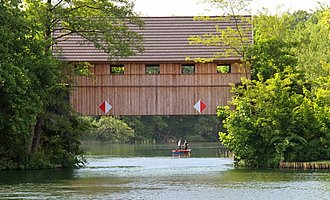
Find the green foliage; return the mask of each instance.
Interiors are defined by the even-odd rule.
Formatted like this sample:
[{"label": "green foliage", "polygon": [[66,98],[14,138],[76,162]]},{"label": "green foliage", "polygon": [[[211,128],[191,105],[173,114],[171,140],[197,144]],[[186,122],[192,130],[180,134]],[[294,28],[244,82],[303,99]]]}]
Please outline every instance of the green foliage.
[{"label": "green foliage", "polygon": [[169,117],[151,116],[138,116],[136,117],[123,117],[122,120],[134,129],[136,136],[135,141],[142,142],[149,142],[154,141],[161,142],[168,141],[170,136],[168,131],[170,127],[169,126],[166,119]]},{"label": "green foliage", "polygon": [[160,74],[160,66],[158,65],[149,65],[151,64],[145,66],[145,73],[148,74]]},{"label": "green foliage", "polygon": [[[235,153],[236,164],[248,166],[271,167],[277,166],[280,161],[304,161],[325,160],[330,159],[329,146],[330,142],[329,133],[330,114],[329,93],[328,87],[324,88],[325,81],[323,80],[318,83],[323,86],[312,91],[307,88],[308,82],[300,74],[295,72],[290,68],[286,68],[283,72],[274,74],[274,78],[271,78],[265,81],[248,80],[244,80],[242,85],[232,90],[236,94],[231,102],[232,110],[228,107],[220,107],[217,114],[224,119],[225,128],[229,131],[220,133],[220,139],[225,146]],[[261,76],[259,80],[263,80]]]},{"label": "green foliage", "polygon": [[255,16],[253,20],[254,24],[254,46],[248,50],[248,57],[252,65],[252,79],[258,79],[257,74],[260,73],[265,80],[273,76],[275,73],[283,71],[285,67],[289,66],[293,67],[297,70],[303,71],[309,80],[313,80],[319,76],[329,75],[329,70],[322,68],[321,62],[329,63],[330,59],[329,26],[330,28],[328,18],[329,9],[327,6],[326,8],[316,11],[312,14],[310,14],[305,11],[298,11],[292,14],[288,13],[285,13],[281,15],[270,15],[266,13]]},{"label": "green foliage", "polygon": [[297,23],[292,16],[288,13],[284,13],[280,15],[273,15],[269,14],[267,11],[263,13],[261,13],[253,18],[254,38],[255,41],[271,39],[283,39],[281,40],[286,41],[293,35],[290,35],[292,30],[296,24]]},{"label": "green foliage", "polygon": [[[128,28],[128,24],[141,28],[143,24],[141,20],[137,17],[133,11],[134,4],[130,1],[126,0],[100,0],[96,1],[92,0],[63,0],[53,4],[51,0],[46,2],[39,0],[26,0],[26,9],[29,14],[30,12],[30,20],[36,22],[40,35],[46,35],[46,39],[48,43],[48,48],[57,39],[74,34],[86,39],[86,41],[93,43],[95,47],[104,51],[108,54],[110,58],[133,55],[135,51],[142,51],[143,49],[141,45],[142,37]],[[51,37],[51,36],[55,32],[57,33]]]},{"label": "green foliage", "polygon": [[217,25],[215,27],[215,33],[207,33],[201,36],[192,36],[188,39],[190,44],[201,44],[207,46],[219,46],[226,51],[221,51],[216,53],[210,58],[205,58],[201,57],[193,58],[187,57],[186,60],[190,60],[192,59],[196,62],[212,62],[216,60],[220,60],[225,57],[233,57],[239,60],[239,65],[242,69],[241,71],[245,73],[245,77],[248,78],[249,76],[249,61],[247,55],[248,49],[250,49],[252,44],[251,39],[251,32],[252,18],[248,16],[250,14],[250,10],[248,8],[252,0],[204,0],[204,2],[208,2],[214,7],[220,8],[223,12],[223,16],[216,17],[202,16],[198,16],[194,17],[194,20],[199,21],[216,21],[220,23],[229,23],[233,25],[224,28]]},{"label": "green foliage", "polygon": [[195,72],[195,65],[193,65],[189,64],[191,65],[187,64],[186,65],[182,65],[181,68],[181,73],[184,74],[194,74]]},{"label": "green foliage", "polygon": [[31,124],[35,123],[37,113],[40,112],[42,103],[39,94],[35,91],[37,83],[34,83],[38,76],[33,73],[34,67],[39,67],[41,62],[47,58],[42,57],[42,51],[38,50],[40,46],[40,41],[29,35],[30,29],[29,25],[24,19],[24,15],[14,3],[8,2],[4,4],[0,4],[0,77],[0,138],[0,157],[7,159],[11,159],[15,162],[19,162],[25,157],[27,146],[31,139]]},{"label": "green foliage", "polygon": [[286,13],[279,16],[275,15],[264,14],[254,17],[254,45],[248,50],[247,58],[251,61],[252,69],[252,81],[244,80],[242,85],[233,88],[234,96],[230,107],[219,107],[218,116],[223,119],[227,132],[220,132],[220,140],[234,152],[236,161],[238,165],[252,166],[273,167],[278,165],[280,161],[303,161],[326,160],[330,158],[329,145],[330,141],[329,134],[329,98],[329,65],[330,61],[329,28],[329,9],[325,8],[310,14],[301,10],[292,14]]},{"label": "green foliage", "polygon": [[50,50],[56,39],[62,38],[70,34],[79,35],[106,52],[112,57],[132,55],[137,51],[141,51],[141,37],[127,28],[131,26],[141,27],[142,23],[133,11],[133,4],[125,0],[118,0],[110,1],[104,0],[94,1],[90,0],[78,1],[65,0],[56,2],[48,0],[44,1],[40,0],[36,1],[28,0],[23,2],[19,1],[1,1],[0,6],[0,106],[0,169],[16,168],[27,169],[61,167],[72,167],[84,163],[83,155],[79,145],[80,135],[91,125],[71,111],[69,101],[70,85],[73,81],[74,75],[92,75],[88,73],[89,63],[60,63],[52,57]]},{"label": "green foliage", "polygon": [[297,59],[295,54],[293,48],[297,46],[297,43],[291,39],[292,35],[291,31],[296,25],[300,19],[300,14],[299,19],[295,20],[292,16],[287,13],[280,15],[270,15],[267,13],[263,13],[253,18],[254,36],[254,44],[248,51],[247,56],[251,63],[251,79],[258,79],[258,74],[261,74],[264,80],[273,77],[274,73],[283,72],[284,68],[288,66],[295,67],[297,66]]},{"label": "green foliage", "polygon": [[[246,46],[248,40],[240,39],[234,39],[246,35],[240,27],[217,30],[217,34],[206,34],[202,37],[194,36],[188,39],[193,43],[216,46],[220,44],[226,44],[239,55],[244,66],[251,64],[251,76],[253,80],[244,80],[233,89],[234,96],[229,106],[219,107],[218,114],[227,130],[220,133],[220,140],[234,152],[236,161],[238,165],[272,167],[278,165],[281,160],[288,161],[308,161],[330,159],[329,145],[330,141],[329,134],[329,102],[330,36],[329,6],[325,6],[311,14],[304,11],[298,11],[292,14],[286,13],[279,15],[271,15],[267,13],[262,13],[253,18],[253,27],[254,45]],[[205,0],[215,6],[222,9],[224,15],[238,19],[237,14],[242,14],[249,1]],[[203,17],[196,17],[195,20],[216,20],[219,18]],[[215,57],[210,59],[196,59],[197,62],[213,61]],[[228,56],[231,51],[219,55]]]},{"label": "green foliage", "polygon": [[178,139],[184,139],[190,141],[217,141],[218,139],[217,133],[221,130],[221,124],[219,124],[219,121],[216,116],[151,116],[142,116],[138,117],[123,117],[123,121],[125,121],[128,125],[134,129],[136,136],[135,141],[142,142],[152,141],[159,142],[174,142]]},{"label": "green foliage", "polygon": [[103,116],[99,119],[91,119],[93,127],[95,127],[88,133],[86,133],[86,136],[92,138],[96,139],[102,142],[122,142],[126,143],[129,142],[133,142],[135,138],[135,131],[124,122],[114,117],[108,116]]},{"label": "green foliage", "polygon": [[255,43],[248,53],[248,57],[250,57],[252,61],[251,76],[252,79],[258,79],[258,74],[261,74],[264,80],[271,78],[275,73],[282,72],[285,67],[289,66],[293,67],[297,65],[297,59],[294,54],[292,48],[294,44],[286,42],[281,38],[269,38],[265,39],[256,40]]},{"label": "green foliage", "polygon": [[230,65],[218,65],[217,68],[217,73],[230,73],[231,67],[230,69]]},{"label": "green foliage", "polygon": [[[200,136],[201,140],[198,141],[218,141],[217,134],[219,131],[224,131],[224,129],[221,120],[215,116],[199,116],[196,118],[198,118],[197,122],[194,123],[192,133],[195,135]],[[188,138],[190,137],[188,136],[187,140],[191,141],[195,141],[193,140]]]},{"label": "green foliage", "polygon": [[111,66],[111,72],[109,73],[114,74],[124,74],[125,70],[124,66],[122,65],[120,66]]},{"label": "green foliage", "polygon": [[[224,29],[220,28],[219,26],[215,26],[215,33],[209,33],[202,36],[192,36],[188,39],[190,44],[201,44],[207,46],[228,46],[225,52],[219,52],[214,54],[212,58],[194,58],[194,62],[212,62],[218,58],[227,57],[236,57],[242,61],[246,61],[246,51],[251,45],[249,34],[252,30],[247,27],[243,27],[243,24],[252,24],[250,17],[243,16],[229,15],[231,16],[213,17],[204,17],[200,16],[194,17],[194,20],[199,21],[217,21],[221,23],[231,23],[235,26],[229,26]],[[188,57],[187,60],[191,60]]]},{"label": "green foliage", "polygon": [[322,63],[330,63],[330,23],[329,18],[330,14],[330,7],[322,10],[317,11],[307,20],[303,23],[299,23],[293,33],[293,37],[299,45],[294,49],[296,56],[298,60],[298,68],[306,73],[306,75],[309,80],[313,80],[320,76],[326,76],[330,75],[330,71],[322,67]]},{"label": "green foliage", "polygon": [[49,162],[56,166],[70,168],[84,164],[84,154],[80,148],[80,144],[82,133],[85,132],[90,131],[92,126],[90,122],[84,118],[80,116],[73,113],[70,106],[69,101],[69,88],[64,85],[56,88],[52,91],[53,101],[49,103],[44,116],[45,121],[42,128],[43,132],[41,140],[41,146],[40,151],[44,153],[48,158]]}]

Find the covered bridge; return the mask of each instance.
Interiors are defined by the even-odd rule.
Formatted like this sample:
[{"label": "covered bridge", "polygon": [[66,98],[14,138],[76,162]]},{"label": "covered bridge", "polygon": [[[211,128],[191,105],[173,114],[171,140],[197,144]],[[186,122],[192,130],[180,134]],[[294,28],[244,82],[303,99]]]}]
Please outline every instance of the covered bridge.
[{"label": "covered bridge", "polygon": [[[133,56],[111,60],[107,54],[95,48],[92,44],[82,43],[82,37],[71,35],[58,41],[55,48],[61,51],[54,51],[60,59],[71,62],[78,62],[82,61],[92,63],[92,70],[95,76],[91,78],[83,77],[76,77],[74,88],[70,96],[71,103],[76,111],[85,115],[183,115],[216,114],[216,106],[225,105],[231,99],[230,84],[238,83],[245,73],[240,66],[240,57],[226,53],[230,47],[225,45],[211,46],[196,44],[189,44],[188,38],[192,36],[202,36],[209,33],[218,34],[216,27],[221,30],[231,26],[234,30],[238,25],[249,31],[246,36],[252,44],[252,24],[245,20],[241,20],[238,24],[232,19],[201,21],[196,20],[192,17],[143,17],[144,29],[132,29],[142,35],[144,39],[143,45],[145,50]],[[224,54],[212,62],[206,63],[196,63],[192,60],[188,60],[187,56],[192,59],[197,57],[210,58],[219,52]],[[206,108],[197,112],[196,108]],[[242,16],[247,19],[251,16]],[[202,99],[199,105],[195,104]]]}]

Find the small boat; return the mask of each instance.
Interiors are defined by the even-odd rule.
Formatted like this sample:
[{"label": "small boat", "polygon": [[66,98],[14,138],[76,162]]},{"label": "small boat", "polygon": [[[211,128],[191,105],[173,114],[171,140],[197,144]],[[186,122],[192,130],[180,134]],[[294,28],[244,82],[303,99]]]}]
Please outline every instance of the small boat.
[{"label": "small boat", "polygon": [[192,149],[180,149],[182,150],[178,149],[173,149],[172,151],[171,149],[172,155],[186,155],[190,154],[191,150]]}]

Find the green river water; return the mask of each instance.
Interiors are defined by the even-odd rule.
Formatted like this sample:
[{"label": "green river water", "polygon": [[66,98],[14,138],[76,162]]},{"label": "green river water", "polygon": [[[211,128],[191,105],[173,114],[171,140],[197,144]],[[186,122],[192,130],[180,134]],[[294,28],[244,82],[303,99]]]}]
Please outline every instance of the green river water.
[{"label": "green river water", "polygon": [[216,143],[202,143],[190,144],[192,151],[190,157],[178,157],[172,156],[170,150],[176,146],[172,144],[126,144],[122,145],[116,144],[92,144],[83,144],[84,148],[88,154],[86,167],[72,170],[11,171],[0,171],[0,199],[175,199],[186,200],[203,199],[281,199],[330,199],[330,171],[312,171],[253,169],[240,169],[234,168],[232,159],[218,157],[218,151],[221,146]]}]

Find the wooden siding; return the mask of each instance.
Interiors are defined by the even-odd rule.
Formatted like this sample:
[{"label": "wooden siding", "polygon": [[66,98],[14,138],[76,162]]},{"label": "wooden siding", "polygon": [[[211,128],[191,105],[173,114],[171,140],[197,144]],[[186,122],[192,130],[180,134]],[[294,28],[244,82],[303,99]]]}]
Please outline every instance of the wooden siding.
[{"label": "wooden siding", "polygon": [[145,64],[142,63],[138,64],[125,64],[125,74],[110,74],[110,64],[95,64],[91,71],[96,75],[92,78],[82,77],[76,77],[75,86],[70,99],[73,106],[76,111],[85,115],[105,115],[98,107],[106,99],[113,107],[107,115],[200,115],[193,107],[196,102],[200,99],[204,101],[207,107],[202,114],[216,114],[216,107],[220,105],[226,105],[231,98],[230,88],[229,84],[238,83],[244,75],[240,70],[238,65],[232,64],[232,73],[224,74],[220,74],[216,72],[216,68],[217,64],[213,63],[204,64],[200,63],[195,64],[195,74],[181,74],[181,64],[160,64],[160,74],[145,74]]}]

